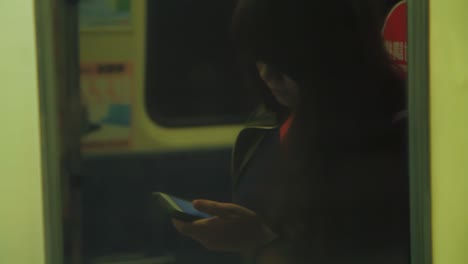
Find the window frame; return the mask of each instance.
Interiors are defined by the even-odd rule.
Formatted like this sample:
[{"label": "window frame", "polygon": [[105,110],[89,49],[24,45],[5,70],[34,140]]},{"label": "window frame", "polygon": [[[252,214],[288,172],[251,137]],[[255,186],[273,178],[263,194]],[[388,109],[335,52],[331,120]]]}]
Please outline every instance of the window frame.
[{"label": "window frame", "polygon": [[409,51],[408,76],[409,132],[409,141],[410,153],[409,157],[410,171],[410,202],[411,224],[411,263],[416,264],[432,264],[432,223],[431,200],[430,135],[430,115],[429,84],[429,0],[410,0],[408,4],[408,47]]}]

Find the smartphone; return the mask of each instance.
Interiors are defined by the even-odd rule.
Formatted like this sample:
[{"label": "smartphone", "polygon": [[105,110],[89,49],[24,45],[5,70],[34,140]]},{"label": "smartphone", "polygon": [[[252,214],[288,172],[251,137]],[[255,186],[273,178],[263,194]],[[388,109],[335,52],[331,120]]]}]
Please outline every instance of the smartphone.
[{"label": "smartphone", "polygon": [[169,213],[172,218],[182,221],[187,222],[193,222],[193,221],[212,217],[211,215],[201,212],[194,208],[192,202],[187,200],[183,199],[164,193],[156,192],[152,194],[156,199],[159,205],[164,208]]}]

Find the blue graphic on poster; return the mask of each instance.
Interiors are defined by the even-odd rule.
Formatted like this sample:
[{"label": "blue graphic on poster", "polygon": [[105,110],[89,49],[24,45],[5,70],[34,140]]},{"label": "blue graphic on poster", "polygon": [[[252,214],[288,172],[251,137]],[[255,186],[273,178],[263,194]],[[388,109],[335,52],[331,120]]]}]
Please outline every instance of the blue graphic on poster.
[{"label": "blue graphic on poster", "polygon": [[131,22],[131,0],[81,0],[79,6],[79,19],[81,28],[88,28],[106,26],[129,26]]}]

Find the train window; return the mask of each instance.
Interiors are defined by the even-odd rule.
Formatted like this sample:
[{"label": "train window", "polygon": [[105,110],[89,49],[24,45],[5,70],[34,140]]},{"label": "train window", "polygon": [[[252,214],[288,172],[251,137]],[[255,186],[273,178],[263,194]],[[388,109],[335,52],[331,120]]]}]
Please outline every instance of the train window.
[{"label": "train window", "polygon": [[146,109],[151,118],[160,125],[167,126],[197,126],[227,124],[231,124],[243,122],[251,110],[250,104],[245,101],[247,91],[243,88],[240,68],[236,60],[236,52],[231,42],[229,31],[231,16],[236,1],[202,0],[195,1],[189,0],[161,0],[147,2],[146,94]]}]

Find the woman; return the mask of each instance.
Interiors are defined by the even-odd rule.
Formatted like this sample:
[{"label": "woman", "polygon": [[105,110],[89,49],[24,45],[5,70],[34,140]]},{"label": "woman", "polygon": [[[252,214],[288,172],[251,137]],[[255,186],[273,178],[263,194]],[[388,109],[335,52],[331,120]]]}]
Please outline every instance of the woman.
[{"label": "woman", "polygon": [[241,132],[237,141],[233,159],[234,199],[232,205],[202,200],[194,201],[195,207],[216,217],[188,224],[174,221],[176,228],[183,234],[191,237],[210,249],[255,255],[260,263],[303,263],[309,262],[332,263],[408,263],[408,182],[404,165],[405,137],[405,122],[395,118],[405,106],[405,93],[384,49],[380,34],[382,21],[372,0],[329,0],[319,1],[287,0],[240,0],[235,12],[233,22],[234,35],[243,57],[256,65],[259,75],[268,89],[267,97],[274,99],[268,110],[276,110],[273,117],[261,111],[257,116],[256,123]]}]

